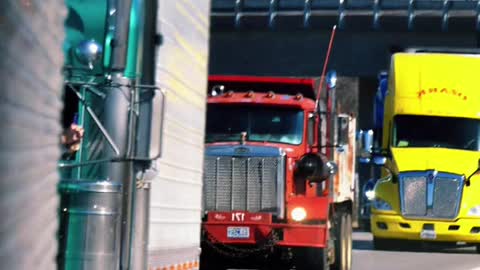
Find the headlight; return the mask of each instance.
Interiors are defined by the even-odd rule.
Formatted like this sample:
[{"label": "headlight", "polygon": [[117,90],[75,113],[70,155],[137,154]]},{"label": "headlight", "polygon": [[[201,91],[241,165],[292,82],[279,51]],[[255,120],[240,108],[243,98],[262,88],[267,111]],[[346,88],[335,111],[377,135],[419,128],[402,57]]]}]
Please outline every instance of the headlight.
[{"label": "headlight", "polygon": [[468,213],[468,216],[471,216],[480,217],[480,205],[476,206],[470,209]]},{"label": "headlight", "polygon": [[381,199],[380,199],[377,198],[373,200],[373,207],[378,210],[389,211],[387,210],[392,210],[392,209],[391,205],[387,202]]},{"label": "headlight", "polygon": [[302,207],[295,207],[291,212],[291,216],[293,220],[299,222],[303,220],[307,217],[307,213],[305,209]]},{"label": "headlight", "polygon": [[370,201],[374,199],[375,195],[375,191],[373,190],[368,190],[364,192],[366,193],[365,194],[366,198]]}]

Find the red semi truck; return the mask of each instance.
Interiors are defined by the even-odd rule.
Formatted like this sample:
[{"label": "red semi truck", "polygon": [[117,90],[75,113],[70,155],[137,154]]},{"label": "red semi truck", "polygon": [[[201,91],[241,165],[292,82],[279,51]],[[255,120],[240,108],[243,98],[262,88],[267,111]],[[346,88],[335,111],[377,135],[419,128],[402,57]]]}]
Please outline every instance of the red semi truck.
[{"label": "red semi truck", "polygon": [[329,72],[326,77],[327,87],[320,90],[319,79],[240,76],[209,76],[205,156],[204,165],[202,242],[201,269],[219,269],[274,265],[274,269],[288,268],[295,265],[296,269],[351,269],[352,231],[352,213],[355,185],[355,118],[340,106],[335,94],[336,72]]}]

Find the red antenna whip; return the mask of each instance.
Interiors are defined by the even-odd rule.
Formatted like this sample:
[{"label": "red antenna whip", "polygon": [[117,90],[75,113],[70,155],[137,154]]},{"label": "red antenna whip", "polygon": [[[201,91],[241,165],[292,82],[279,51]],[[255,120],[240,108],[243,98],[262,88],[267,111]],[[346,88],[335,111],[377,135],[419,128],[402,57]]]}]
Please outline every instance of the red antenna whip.
[{"label": "red antenna whip", "polygon": [[331,35],[330,39],[326,56],[324,64],[322,73],[319,87],[317,95],[316,102],[315,111],[317,111],[319,104],[320,95],[322,90],[325,77],[325,75],[331,52],[332,46],[333,48],[333,43],[336,31],[336,25],[334,25],[332,29]]}]

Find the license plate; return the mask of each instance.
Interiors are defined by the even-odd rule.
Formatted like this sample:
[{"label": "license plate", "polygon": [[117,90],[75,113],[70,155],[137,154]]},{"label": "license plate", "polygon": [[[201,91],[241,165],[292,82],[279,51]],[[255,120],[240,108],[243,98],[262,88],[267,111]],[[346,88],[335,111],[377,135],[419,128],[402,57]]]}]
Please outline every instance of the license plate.
[{"label": "license plate", "polygon": [[420,235],[421,239],[434,240],[435,240],[437,236],[436,237],[436,232],[432,230],[423,230]]},{"label": "license plate", "polygon": [[241,239],[248,239],[250,236],[250,232],[249,227],[228,227],[227,230],[227,236],[228,238]]}]

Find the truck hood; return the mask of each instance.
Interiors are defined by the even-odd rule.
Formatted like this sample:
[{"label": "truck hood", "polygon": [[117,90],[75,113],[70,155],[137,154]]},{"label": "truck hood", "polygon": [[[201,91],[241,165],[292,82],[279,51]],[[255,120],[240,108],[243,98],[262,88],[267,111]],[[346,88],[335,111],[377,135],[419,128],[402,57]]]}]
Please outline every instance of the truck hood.
[{"label": "truck hood", "polygon": [[434,170],[468,176],[477,169],[480,156],[480,152],[442,148],[391,148],[393,160],[393,171],[397,172],[413,171]]}]

